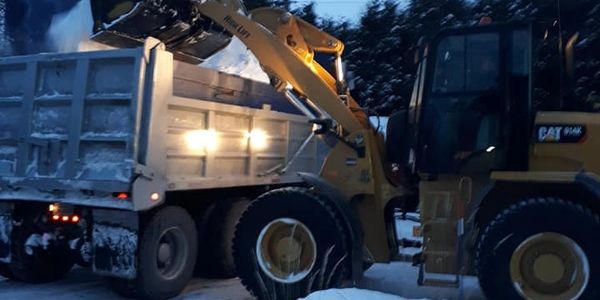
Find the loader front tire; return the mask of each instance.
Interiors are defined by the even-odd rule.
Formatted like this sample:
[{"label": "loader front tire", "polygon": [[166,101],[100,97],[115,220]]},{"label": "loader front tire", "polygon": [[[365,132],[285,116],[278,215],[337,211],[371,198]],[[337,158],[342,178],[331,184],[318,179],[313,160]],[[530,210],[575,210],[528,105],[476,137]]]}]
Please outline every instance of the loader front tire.
[{"label": "loader front tire", "polygon": [[304,188],[285,188],[272,191],[258,198],[247,208],[237,225],[233,242],[233,251],[236,270],[243,284],[259,299],[297,299],[315,291],[340,286],[341,280],[347,276],[349,256],[346,233],[340,220],[339,212],[335,211],[324,198]]},{"label": "loader front tire", "polygon": [[476,270],[480,285],[487,298],[492,300],[509,299],[600,299],[600,255],[600,244],[597,240],[600,229],[600,218],[590,210],[572,202],[551,198],[536,198],[525,200],[511,206],[500,213],[485,227],[478,239],[476,247]]},{"label": "loader front tire", "polygon": [[141,227],[142,229],[139,239],[138,270],[136,279],[131,281],[115,279],[111,280],[112,286],[116,292],[128,297],[137,297],[145,299],[165,299],[177,296],[185,287],[192,276],[197,254],[197,235],[194,221],[185,209],[175,206],[170,206],[161,209],[150,215]]}]

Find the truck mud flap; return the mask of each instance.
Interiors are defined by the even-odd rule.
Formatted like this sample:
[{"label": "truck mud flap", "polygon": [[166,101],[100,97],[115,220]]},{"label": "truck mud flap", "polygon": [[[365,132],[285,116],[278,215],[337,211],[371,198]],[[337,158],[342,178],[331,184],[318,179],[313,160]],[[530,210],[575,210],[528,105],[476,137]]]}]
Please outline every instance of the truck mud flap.
[{"label": "truck mud flap", "polygon": [[10,263],[11,256],[10,253],[10,238],[12,230],[12,205],[3,203],[0,203],[0,262],[5,263]]},{"label": "truck mud flap", "polygon": [[138,220],[138,214],[134,212],[128,211],[106,210],[99,209],[93,211],[93,215],[94,221],[92,231],[93,261],[92,265],[94,273],[104,276],[114,277],[128,279],[134,279],[137,275]]}]

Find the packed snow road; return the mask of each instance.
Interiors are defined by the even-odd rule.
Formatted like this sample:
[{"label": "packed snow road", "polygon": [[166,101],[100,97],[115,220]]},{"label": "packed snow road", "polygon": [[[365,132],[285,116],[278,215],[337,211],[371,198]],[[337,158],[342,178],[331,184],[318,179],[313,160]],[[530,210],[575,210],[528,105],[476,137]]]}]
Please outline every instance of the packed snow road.
[{"label": "packed snow road", "polygon": [[[40,299],[50,300],[57,299],[121,299],[111,291],[105,281],[94,275],[85,269],[75,269],[63,280],[48,284],[34,285],[0,279],[0,295],[3,300]],[[416,283],[417,269],[408,264],[400,263],[394,263],[389,265],[381,264],[374,265],[365,275],[364,279],[359,283],[358,288],[368,289],[396,295],[411,299],[460,299],[460,290],[452,288],[418,287]],[[237,279],[225,280],[217,280],[195,279],[188,286],[179,299],[214,300],[249,300],[253,299],[243,287]],[[484,300],[479,288],[476,279],[468,277],[464,280],[462,300]]]}]

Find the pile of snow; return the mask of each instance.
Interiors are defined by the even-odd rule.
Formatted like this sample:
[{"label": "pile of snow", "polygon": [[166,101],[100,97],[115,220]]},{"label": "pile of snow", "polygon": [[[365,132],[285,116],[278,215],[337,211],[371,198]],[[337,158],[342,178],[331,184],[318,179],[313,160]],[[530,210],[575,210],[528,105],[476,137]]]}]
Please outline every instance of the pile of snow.
[{"label": "pile of snow", "polygon": [[334,289],[315,292],[307,297],[299,300],[366,300],[364,299],[373,300],[406,300],[408,299],[394,295],[386,294],[379,292],[359,289],[353,288],[348,289]]},{"label": "pile of snow", "polygon": [[[112,48],[89,40],[93,30],[93,18],[91,12],[90,0],[81,0],[74,8],[67,12],[54,16],[47,34],[48,39],[53,45],[55,51],[60,52],[90,51],[93,50],[108,49]],[[230,45],[205,61],[202,66],[208,68],[254,80],[267,83],[269,82],[268,76],[263,72],[257,59],[246,47],[240,40],[234,37]]]},{"label": "pile of snow", "polygon": [[2,2],[0,2],[0,56],[9,54],[11,50],[10,47],[11,46],[7,37],[5,19],[6,19],[5,12],[6,3]]},{"label": "pile of snow", "polygon": [[269,79],[266,73],[262,69],[257,59],[238,38],[234,37],[230,44],[225,48],[205,61],[201,66],[211,69],[217,70],[226,73],[237,75],[246,78],[262,82],[268,83]]},{"label": "pile of snow", "polygon": [[69,52],[80,51],[80,45],[85,48],[86,43],[91,35],[93,26],[93,20],[91,12],[91,7],[90,0],[81,0],[71,10],[61,14],[55,15],[52,19],[50,27],[47,33],[47,37],[56,52]]}]

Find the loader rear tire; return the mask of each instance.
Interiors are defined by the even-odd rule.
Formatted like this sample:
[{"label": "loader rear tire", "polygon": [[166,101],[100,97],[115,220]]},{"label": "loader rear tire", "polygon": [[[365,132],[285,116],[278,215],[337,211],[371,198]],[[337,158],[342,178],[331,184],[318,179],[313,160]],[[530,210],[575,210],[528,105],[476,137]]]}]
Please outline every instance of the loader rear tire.
[{"label": "loader rear tire", "polygon": [[348,240],[338,212],[329,205],[327,200],[305,188],[285,188],[272,191],[261,196],[248,207],[237,225],[233,242],[233,251],[236,270],[243,284],[259,299],[298,299],[314,291],[337,287],[346,276],[349,268]]},{"label": "loader rear tire", "polygon": [[197,235],[194,221],[185,209],[175,206],[170,206],[161,209],[151,215],[143,225],[139,240],[138,269],[137,278],[131,281],[115,279],[111,280],[111,285],[116,292],[127,297],[137,297],[145,299],[167,299],[178,295],[185,287],[192,276],[197,254]]},{"label": "loader rear tire", "polygon": [[10,273],[15,279],[30,283],[45,283],[55,281],[64,277],[71,269],[75,263],[72,252],[65,243],[60,246],[50,246],[49,249],[45,250],[38,247],[32,248],[32,252],[28,254],[26,250],[25,244],[30,235],[36,232],[34,226],[24,220],[21,225],[13,227],[11,249],[11,262],[9,263]]},{"label": "loader rear tire", "polygon": [[600,245],[597,234],[600,230],[600,218],[588,209],[568,201],[551,198],[537,198],[522,201],[506,209],[499,214],[484,228],[477,241],[475,263],[480,285],[487,298],[492,300],[529,298],[534,299],[600,299],[600,255]]}]

